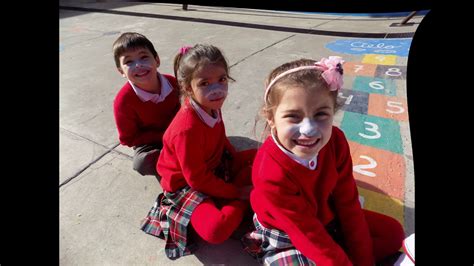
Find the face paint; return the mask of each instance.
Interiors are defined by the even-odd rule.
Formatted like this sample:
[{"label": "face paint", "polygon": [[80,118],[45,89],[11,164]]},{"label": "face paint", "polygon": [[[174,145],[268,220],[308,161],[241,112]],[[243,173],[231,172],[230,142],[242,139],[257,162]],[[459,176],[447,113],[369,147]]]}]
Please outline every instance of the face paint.
[{"label": "face paint", "polygon": [[204,97],[208,100],[211,101],[223,98],[227,96],[228,91],[228,87],[226,84],[214,83],[215,84],[211,84],[204,88],[202,88]]},{"label": "face paint", "polygon": [[296,139],[297,138],[301,135],[303,135],[310,138],[316,136],[318,132],[318,128],[316,124],[317,123],[313,121],[308,118],[304,118],[299,124],[296,124],[290,127],[289,131],[290,131],[291,136]]},{"label": "face paint", "polygon": [[144,70],[149,70],[153,68],[150,59],[141,59],[133,61],[132,61],[127,64],[127,65],[132,73],[137,71]]}]

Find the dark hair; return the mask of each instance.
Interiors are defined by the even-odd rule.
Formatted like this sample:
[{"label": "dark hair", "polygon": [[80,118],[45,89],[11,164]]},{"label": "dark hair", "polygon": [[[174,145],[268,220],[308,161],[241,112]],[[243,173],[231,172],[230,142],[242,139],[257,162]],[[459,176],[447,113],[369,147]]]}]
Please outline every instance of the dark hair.
[{"label": "dark hair", "polygon": [[[286,88],[291,87],[299,87],[309,89],[325,89],[329,90],[329,86],[321,76],[321,70],[315,69],[304,69],[285,75],[273,84],[268,94],[267,100],[261,108],[255,120],[255,128],[260,117],[270,120],[273,119],[274,112],[279,103]],[[293,61],[281,65],[273,70],[268,76],[265,81],[265,89],[276,76],[288,70],[303,66],[307,66],[314,65],[317,61],[309,59],[301,59]],[[337,96],[339,91],[329,91],[330,94],[334,102],[334,110],[335,112],[342,107],[341,101],[339,103]],[[264,126],[262,138],[268,130],[268,123]],[[256,128],[254,132],[256,135]]]},{"label": "dark hair", "polygon": [[143,35],[139,33],[133,32],[124,32],[113,44],[113,51],[115,63],[118,69],[120,66],[120,56],[127,51],[139,48],[146,48],[152,53],[154,57],[157,57],[158,55],[152,43]]},{"label": "dark hair", "polygon": [[234,79],[230,77],[229,73],[230,71],[227,61],[224,56],[220,49],[212,45],[202,44],[196,44],[195,46],[188,49],[184,54],[180,51],[175,57],[173,67],[175,76],[178,82],[181,89],[181,95],[186,97],[187,93],[185,90],[190,85],[195,73],[208,64],[217,64],[222,66],[226,71],[227,75],[230,80],[234,81]]}]

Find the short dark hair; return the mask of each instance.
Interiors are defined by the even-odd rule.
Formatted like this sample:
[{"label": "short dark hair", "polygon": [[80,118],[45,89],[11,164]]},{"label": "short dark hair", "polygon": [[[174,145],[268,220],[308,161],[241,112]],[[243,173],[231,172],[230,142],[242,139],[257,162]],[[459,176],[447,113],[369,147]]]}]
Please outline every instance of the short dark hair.
[{"label": "short dark hair", "polygon": [[143,35],[139,33],[133,32],[124,32],[113,44],[113,51],[115,63],[118,69],[120,67],[120,56],[127,51],[139,48],[146,48],[152,53],[155,58],[158,54],[150,40],[149,40]]}]

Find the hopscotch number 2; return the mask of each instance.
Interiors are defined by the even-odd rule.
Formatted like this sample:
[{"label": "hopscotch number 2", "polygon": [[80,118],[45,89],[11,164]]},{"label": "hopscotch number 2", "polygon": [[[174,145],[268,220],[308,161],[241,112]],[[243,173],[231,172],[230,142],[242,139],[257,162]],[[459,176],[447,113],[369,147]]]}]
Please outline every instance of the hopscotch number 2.
[{"label": "hopscotch number 2", "polygon": [[372,158],[364,155],[360,155],[360,158],[364,159],[370,162],[368,163],[370,164],[362,164],[356,165],[353,167],[353,171],[358,173],[364,175],[371,177],[375,177],[377,175],[374,173],[363,169],[373,169],[377,166],[377,162]]},{"label": "hopscotch number 2", "polygon": [[368,125],[370,127],[366,127],[365,130],[371,132],[375,134],[373,135],[369,135],[362,133],[359,132],[358,135],[364,138],[369,139],[377,139],[381,137],[381,134],[378,129],[379,129],[378,125],[374,123],[370,122],[364,121],[364,124]]}]

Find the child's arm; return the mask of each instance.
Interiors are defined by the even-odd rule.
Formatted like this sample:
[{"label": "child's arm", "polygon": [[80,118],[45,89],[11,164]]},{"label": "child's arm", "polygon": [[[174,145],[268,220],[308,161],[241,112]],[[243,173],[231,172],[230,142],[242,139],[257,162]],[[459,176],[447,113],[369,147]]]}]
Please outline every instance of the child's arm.
[{"label": "child's arm", "polygon": [[208,169],[208,166],[204,159],[203,148],[204,139],[205,137],[202,132],[192,132],[188,130],[179,133],[173,140],[176,154],[182,169],[183,175],[190,187],[198,191],[214,197],[233,199],[239,198],[240,193],[236,186],[230,183],[226,183],[221,179],[214,175],[214,173]]},{"label": "child's arm", "polygon": [[118,132],[120,144],[131,147],[144,144],[158,143],[162,142],[163,132],[158,130],[150,130],[142,132],[141,133],[137,125],[138,118],[136,113],[131,106],[127,104],[120,100],[114,102],[114,116]]},{"label": "child's arm", "polygon": [[334,131],[336,136],[337,166],[340,177],[333,192],[335,207],[340,220],[343,233],[345,237],[346,244],[348,247],[348,252],[355,265],[374,265],[372,241],[366,220],[360,205],[358,198],[358,193],[352,170],[352,162],[349,147],[347,140],[341,131]]},{"label": "child's arm", "polygon": [[312,260],[318,265],[341,266],[352,265],[348,257],[342,249],[331,237],[316,216],[316,212],[301,195],[297,188],[290,182],[284,180],[286,177],[275,178],[275,175],[270,175],[261,178],[254,184],[255,188],[251,195],[252,203],[257,202],[259,207],[254,209],[258,216],[262,211],[268,217],[273,217],[273,224],[278,226],[278,228],[288,234],[294,246],[306,256]]}]

